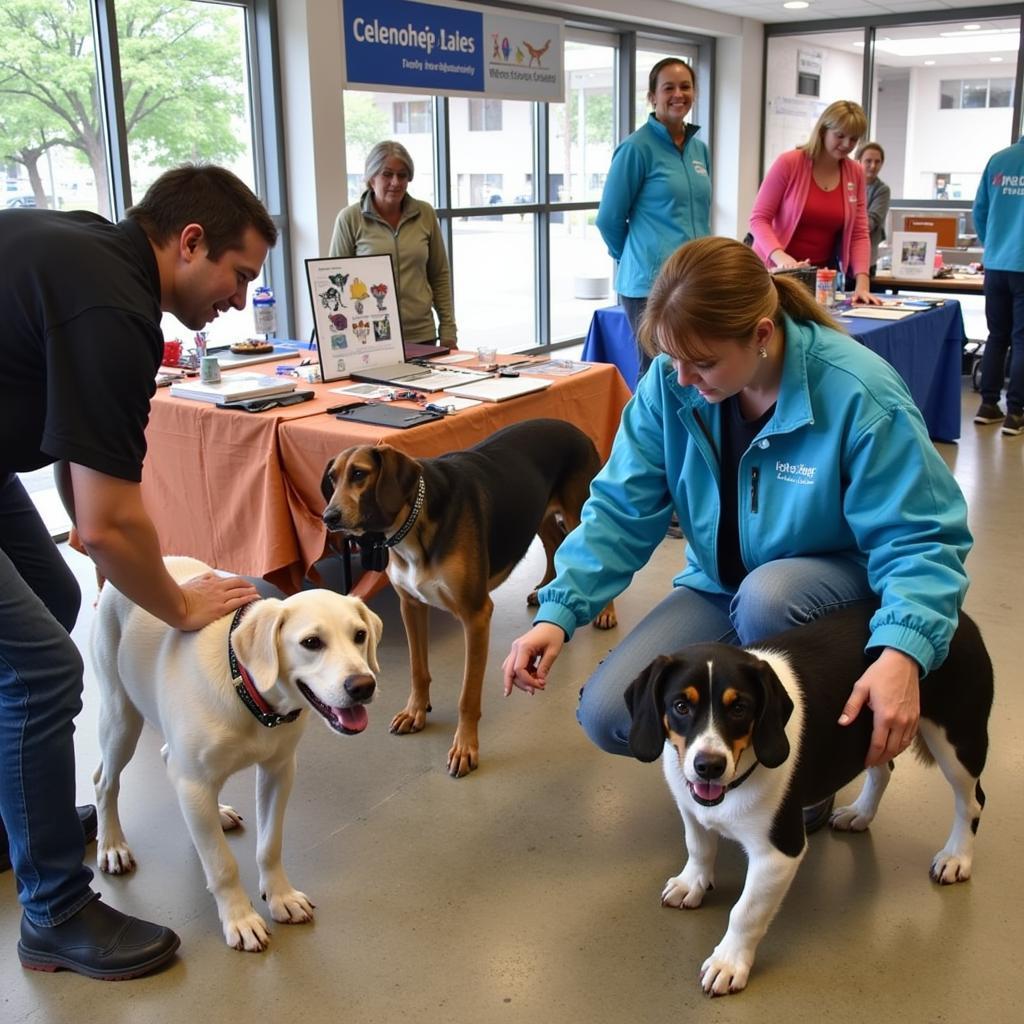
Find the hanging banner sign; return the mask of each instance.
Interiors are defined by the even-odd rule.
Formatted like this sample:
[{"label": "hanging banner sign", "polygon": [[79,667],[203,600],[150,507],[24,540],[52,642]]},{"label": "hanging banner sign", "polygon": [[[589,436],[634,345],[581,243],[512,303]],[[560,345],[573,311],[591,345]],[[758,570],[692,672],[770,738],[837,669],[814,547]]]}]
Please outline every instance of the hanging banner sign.
[{"label": "hanging banner sign", "polygon": [[554,102],[564,102],[563,23],[555,19],[460,5],[438,5],[407,0],[346,0],[342,3],[346,89],[381,89]]}]

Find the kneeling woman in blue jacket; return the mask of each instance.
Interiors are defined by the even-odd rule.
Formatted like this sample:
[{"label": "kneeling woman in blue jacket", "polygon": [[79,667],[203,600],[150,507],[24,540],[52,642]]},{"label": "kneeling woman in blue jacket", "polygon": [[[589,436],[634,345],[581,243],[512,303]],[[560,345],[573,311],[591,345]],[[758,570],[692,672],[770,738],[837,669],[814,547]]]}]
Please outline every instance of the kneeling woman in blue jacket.
[{"label": "kneeling woman in blue jacket", "polygon": [[649,613],[596,670],[582,691],[578,717],[590,739],[606,751],[628,755],[629,719],[622,692],[654,657],[697,641],[750,643],[857,601],[877,600],[869,646],[881,652],[853,689],[844,713],[852,721],[868,702],[875,721],[868,764],[877,766],[902,751],[915,735],[919,711],[918,678],[944,660],[968,583],[963,564],[971,543],[963,494],[929,439],[924,422],[900,377],[886,362],[850,338],[797,281],[770,275],[752,250],[733,240],[711,237],[685,243],[666,261],[651,291],[641,331],[643,343],[658,355],[624,412],[609,461],[595,479],[578,528],[563,542],[556,556],[557,577],[539,592],[540,606],[533,628],[514,642],[504,666],[505,691],[542,689],[562,645],[625,587],[662,541],[671,512],[676,510],[687,543],[685,568],[674,578],[674,591]]}]

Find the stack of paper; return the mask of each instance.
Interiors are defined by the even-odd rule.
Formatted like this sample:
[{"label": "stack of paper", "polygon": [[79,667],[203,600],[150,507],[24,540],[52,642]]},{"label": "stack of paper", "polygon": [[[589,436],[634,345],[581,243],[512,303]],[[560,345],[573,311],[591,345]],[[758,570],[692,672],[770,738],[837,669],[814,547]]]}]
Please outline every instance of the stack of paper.
[{"label": "stack of paper", "polygon": [[169,390],[170,396],[209,402],[217,405],[248,399],[283,395],[293,392],[296,386],[295,380],[277,376],[263,375],[255,373],[237,373],[224,376],[219,383],[207,384],[195,379],[188,379],[172,383]]}]

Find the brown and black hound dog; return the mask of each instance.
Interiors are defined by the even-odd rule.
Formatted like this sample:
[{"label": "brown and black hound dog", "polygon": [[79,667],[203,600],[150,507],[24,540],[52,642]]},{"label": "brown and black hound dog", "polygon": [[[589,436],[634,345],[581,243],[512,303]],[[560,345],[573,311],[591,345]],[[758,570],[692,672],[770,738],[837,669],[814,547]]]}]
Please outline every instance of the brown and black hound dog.
[{"label": "brown and black hound dog", "polygon": [[[366,566],[384,570],[398,594],[410,652],[411,692],[406,707],[393,718],[391,732],[402,734],[423,730],[430,707],[428,653],[428,605],[448,610],[462,623],[465,635],[465,662],[457,728],[447,761],[448,773],[461,778],[479,764],[478,725],[493,603],[488,593],[502,583],[525,555],[535,535],[541,538],[548,561],[541,587],[554,577],[553,555],[564,536],[578,525],[582,508],[601,461],[592,441],[576,427],[561,420],[537,419],[504,428],[471,449],[449,453],[436,458],[415,459],[387,445],[351,447],[341,452],[326,468],[321,488],[328,503],[322,517],[328,529],[358,537]],[[597,628],[608,629],[617,623],[611,602],[594,621]],[[528,603],[536,604],[535,590]]]}]

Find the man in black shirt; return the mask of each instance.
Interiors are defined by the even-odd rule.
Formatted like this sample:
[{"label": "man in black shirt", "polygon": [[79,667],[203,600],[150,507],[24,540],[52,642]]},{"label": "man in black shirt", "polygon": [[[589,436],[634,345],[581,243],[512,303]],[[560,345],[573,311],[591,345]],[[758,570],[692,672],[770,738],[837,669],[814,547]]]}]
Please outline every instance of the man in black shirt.
[{"label": "man in black shirt", "polygon": [[171,958],[180,941],[170,929],[126,916],[102,903],[90,887],[91,871],[84,866],[83,822],[76,813],[73,720],[81,707],[83,660],[69,636],[81,602],[77,586],[16,474],[53,463],[61,495],[86,549],[103,575],[138,604],[176,629],[196,630],[258,596],[250,582],[208,575],[179,586],[163,566],[157,533],[142,503],[140,488],[149,407],[162,354],[161,311],[169,311],[194,330],[231,308],[244,308],[247,286],[258,274],[278,231],[261,203],[234,174],[213,166],[185,166],[163,174],[118,225],[92,214],[29,210],[0,211],[0,538],[0,810],[23,909],[19,955],[25,966],[45,970],[64,968],[101,979],[124,979],[147,973]]}]

